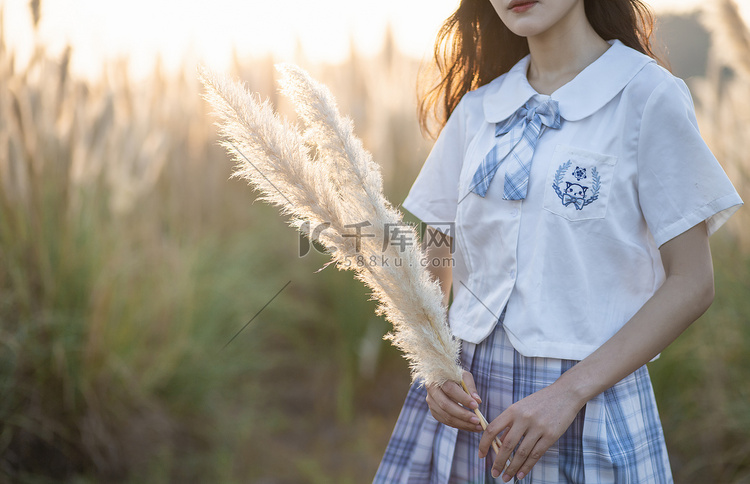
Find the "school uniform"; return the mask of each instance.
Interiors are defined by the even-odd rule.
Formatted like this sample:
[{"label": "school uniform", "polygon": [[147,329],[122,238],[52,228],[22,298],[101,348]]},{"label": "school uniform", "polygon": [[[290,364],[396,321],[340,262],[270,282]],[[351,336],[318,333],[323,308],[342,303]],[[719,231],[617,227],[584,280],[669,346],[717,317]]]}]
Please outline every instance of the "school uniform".
[{"label": "school uniform", "polygon": [[[593,352],[622,327],[658,289],[665,278],[658,247],[704,220],[713,234],[743,202],[700,136],[688,87],[650,58],[615,40],[604,54],[550,96],[538,94],[526,80],[529,55],[496,80],[465,95],[446,123],[403,206],[424,222],[454,237],[453,300],[448,317],[452,333],[463,341],[462,364],[474,374],[484,415],[491,421],[514,402],[554,382],[560,374]],[[571,427],[521,482],[538,484],[571,482],[672,483],[668,459],[646,366],[588,402]],[[494,482],[490,474],[492,460],[476,457],[480,435],[450,428],[434,421],[425,402],[426,389],[416,383],[411,389],[374,482],[383,483]],[[492,152],[516,134],[515,128],[529,122],[533,113],[554,104],[555,111],[531,143],[530,165],[507,160],[487,165]],[[518,173],[523,173],[522,197],[511,196]]]}]

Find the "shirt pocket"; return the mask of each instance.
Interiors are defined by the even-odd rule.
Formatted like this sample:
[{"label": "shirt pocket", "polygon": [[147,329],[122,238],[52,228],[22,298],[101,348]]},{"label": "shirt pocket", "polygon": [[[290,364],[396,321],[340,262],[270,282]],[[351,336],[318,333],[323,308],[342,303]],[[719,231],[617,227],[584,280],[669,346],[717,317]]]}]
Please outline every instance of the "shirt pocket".
[{"label": "shirt pocket", "polygon": [[575,221],[604,218],[606,214],[617,157],[590,151],[570,146],[558,145],[553,154],[546,181],[544,197],[544,209],[571,221]]}]

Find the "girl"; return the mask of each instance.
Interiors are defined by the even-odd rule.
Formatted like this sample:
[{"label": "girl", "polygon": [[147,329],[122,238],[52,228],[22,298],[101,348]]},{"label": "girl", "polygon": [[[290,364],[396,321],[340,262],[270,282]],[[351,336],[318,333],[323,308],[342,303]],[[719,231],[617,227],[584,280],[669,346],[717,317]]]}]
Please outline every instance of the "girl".
[{"label": "girl", "polygon": [[[443,26],[435,53],[443,80],[422,98],[421,123],[433,108],[442,122],[442,132],[403,206],[429,225],[453,238],[455,266],[434,270],[447,296],[452,284],[453,298],[448,317],[454,335],[462,340],[464,377],[471,396],[454,383],[429,387],[413,384],[375,479],[379,483],[469,483],[516,479],[524,483],[672,483],[666,449],[646,365],[707,309],[713,299],[713,274],[708,238],[743,203],[699,134],[689,93],[684,83],[656,64],[649,43],[651,13],[637,0],[464,0]],[[484,433],[472,410],[478,407],[492,421]],[[445,260],[447,247],[431,247],[429,255]],[[489,451],[496,436],[502,441],[499,453]]]}]

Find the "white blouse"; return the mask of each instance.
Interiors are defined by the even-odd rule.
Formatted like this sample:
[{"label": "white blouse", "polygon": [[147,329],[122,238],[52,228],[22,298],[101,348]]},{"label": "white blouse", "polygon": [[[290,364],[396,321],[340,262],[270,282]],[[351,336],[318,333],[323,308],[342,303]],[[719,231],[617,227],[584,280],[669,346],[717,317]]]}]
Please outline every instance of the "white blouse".
[{"label": "white blouse", "polygon": [[[656,291],[665,278],[658,247],[704,220],[711,235],[743,204],[741,199],[700,135],[687,85],[647,57],[615,40],[604,54],[550,96],[538,94],[527,81],[528,55],[507,73],[462,98],[441,133],[403,205],[424,222],[454,237],[453,302],[448,315],[454,336],[477,344],[490,333],[505,308],[504,326],[514,347],[523,355],[582,360],[618,331]],[[500,166],[484,199],[470,192],[472,176],[495,142],[494,124],[507,118],[527,102],[539,103],[550,97],[559,102],[562,128],[544,130],[534,152],[526,200],[503,200],[504,162]]]}]

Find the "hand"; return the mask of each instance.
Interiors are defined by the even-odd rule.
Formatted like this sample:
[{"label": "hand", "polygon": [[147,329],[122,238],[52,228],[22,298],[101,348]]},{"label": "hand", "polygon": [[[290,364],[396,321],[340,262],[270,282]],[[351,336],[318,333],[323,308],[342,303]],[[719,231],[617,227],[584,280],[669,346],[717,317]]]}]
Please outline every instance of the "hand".
[{"label": "hand", "polygon": [[467,394],[457,382],[447,382],[441,386],[428,384],[426,401],[434,418],[444,424],[462,430],[481,433],[482,429],[478,418],[473,411],[481,401],[476,389],[473,377],[469,371],[463,371],[463,380],[472,395]]},{"label": "hand", "polygon": [[482,436],[479,447],[479,458],[487,456],[492,441],[499,433],[504,432],[499,454],[495,456],[492,471],[493,478],[499,476],[511,454],[523,437],[523,440],[514,455],[503,476],[503,481],[507,482],[515,475],[520,479],[527,475],[550,446],[559,439],[572,423],[583,404],[561,385],[556,383],[532,394],[507,408],[504,412],[491,422]]}]

